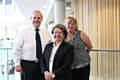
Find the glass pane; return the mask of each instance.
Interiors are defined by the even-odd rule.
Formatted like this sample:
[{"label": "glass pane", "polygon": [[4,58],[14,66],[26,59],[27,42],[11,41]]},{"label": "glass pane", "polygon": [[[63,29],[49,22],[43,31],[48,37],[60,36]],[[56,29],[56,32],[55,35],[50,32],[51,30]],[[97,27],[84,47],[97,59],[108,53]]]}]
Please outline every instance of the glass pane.
[{"label": "glass pane", "polygon": [[8,5],[12,4],[12,0],[6,0],[6,5]]},{"label": "glass pane", "polygon": [[2,4],[2,0],[0,0],[0,4]]}]

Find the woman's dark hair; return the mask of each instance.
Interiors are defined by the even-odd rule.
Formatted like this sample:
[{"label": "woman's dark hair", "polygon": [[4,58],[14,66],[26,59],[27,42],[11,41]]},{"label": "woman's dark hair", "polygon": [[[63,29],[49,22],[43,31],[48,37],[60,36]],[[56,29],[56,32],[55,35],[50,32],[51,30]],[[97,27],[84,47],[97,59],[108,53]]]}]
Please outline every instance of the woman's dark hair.
[{"label": "woman's dark hair", "polygon": [[66,38],[67,34],[67,32],[65,26],[62,24],[57,24],[53,27],[52,32],[53,35],[55,29],[57,28],[61,29],[65,37],[64,40]]}]

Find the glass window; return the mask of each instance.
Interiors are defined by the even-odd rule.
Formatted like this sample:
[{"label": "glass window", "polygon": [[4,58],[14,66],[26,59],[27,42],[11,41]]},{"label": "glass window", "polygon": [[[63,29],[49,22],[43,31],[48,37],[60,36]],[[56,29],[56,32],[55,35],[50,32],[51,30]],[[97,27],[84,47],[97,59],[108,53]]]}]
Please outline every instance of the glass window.
[{"label": "glass window", "polygon": [[12,0],[6,0],[5,3],[6,1],[6,5],[8,5],[12,4]]},{"label": "glass window", "polygon": [[2,0],[0,0],[0,4],[2,4]]}]

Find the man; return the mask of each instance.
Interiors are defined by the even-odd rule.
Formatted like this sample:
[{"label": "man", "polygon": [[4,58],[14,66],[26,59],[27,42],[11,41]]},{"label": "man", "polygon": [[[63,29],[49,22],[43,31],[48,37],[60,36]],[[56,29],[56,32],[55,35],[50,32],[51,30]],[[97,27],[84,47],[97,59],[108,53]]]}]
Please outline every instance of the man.
[{"label": "man", "polygon": [[51,37],[45,29],[45,27],[44,29],[42,25],[41,27],[41,23],[43,19],[43,17],[40,11],[38,10],[34,10],[36,11],[33,11],[31,19],[32,21],[32,25],[31,27],[27,27],[23,29],[19,32],[18,33],[18,34],[15,41],[14,54],[15,68],[17,72],[21,72],[21,80],[44,80],[43,74],[41,73],[40,64],[43,64],[39,62],[41,61],[36,57],[37,53],[36,55],[37,50],[36,49],[36,45],[41,45],[37,43],[36,42],[36,29],[38,29],[38,32],[40,36],[42,51],[43,51],[45,46],[51,39]]}]

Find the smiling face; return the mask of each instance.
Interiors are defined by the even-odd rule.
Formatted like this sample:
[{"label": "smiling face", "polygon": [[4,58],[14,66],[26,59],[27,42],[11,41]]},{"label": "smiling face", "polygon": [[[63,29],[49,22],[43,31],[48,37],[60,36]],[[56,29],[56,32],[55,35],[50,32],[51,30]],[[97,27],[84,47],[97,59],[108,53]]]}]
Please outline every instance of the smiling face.
[{"label": "smiling face", "polygon": [[33,26],[36,28],[40,26],[42,21],[43,20],[42,15],[40,11],[37,10],[32,13],[32,18],[31,16]]},{"label": "smiling face", "polygon": [[77,27],[77,23],[75,19],[71,17],[68,17],[65,21],[65,25],[68,33],[74,33],[76,31]]},{"label": "smiling face", "polygon": [[63,32],[60,28],[55,28],[53,31],[53,37],[55,42],[60,42],[64,40],[65,36]]}]

